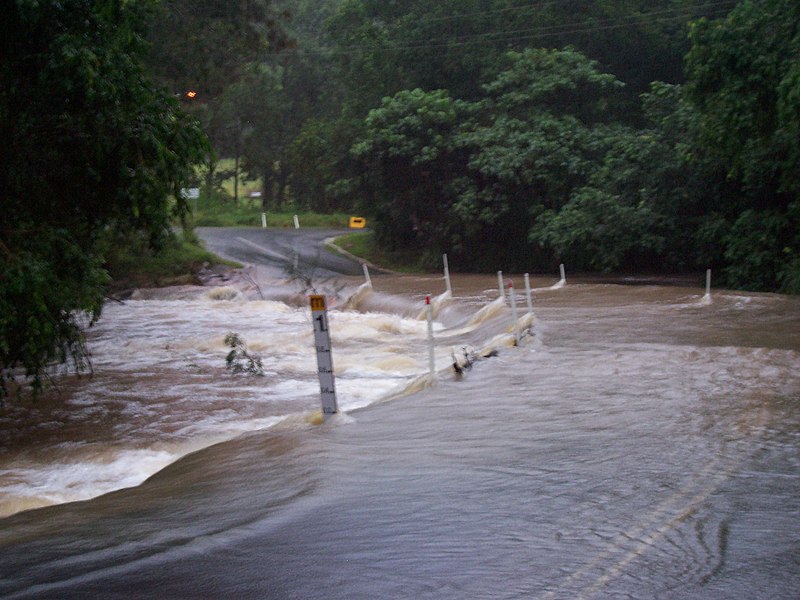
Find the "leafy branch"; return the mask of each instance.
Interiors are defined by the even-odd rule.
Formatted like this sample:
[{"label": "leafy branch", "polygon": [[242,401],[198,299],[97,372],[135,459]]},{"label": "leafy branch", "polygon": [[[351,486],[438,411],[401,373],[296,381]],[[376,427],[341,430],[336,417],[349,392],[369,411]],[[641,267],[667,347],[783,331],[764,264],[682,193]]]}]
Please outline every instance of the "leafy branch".
[{"label": "leafy branch", "polygon": [[248,350],[245,341],[237,334],[232,332],[227,334],[224,341],[226,345],[231,348],[226,357],[226,369],[236,373],[246,373],[259,376],[264,376],[262,362],[260,356],[251,354]]}]

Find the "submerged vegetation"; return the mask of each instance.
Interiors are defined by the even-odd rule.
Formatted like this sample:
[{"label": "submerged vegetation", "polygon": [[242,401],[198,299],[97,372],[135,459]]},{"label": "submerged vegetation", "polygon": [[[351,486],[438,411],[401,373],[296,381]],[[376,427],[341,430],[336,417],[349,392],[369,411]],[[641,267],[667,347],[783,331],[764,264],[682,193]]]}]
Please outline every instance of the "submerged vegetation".
[{"label": "submerged vegetation", "polygon": [[262,361],[260,356],[250,353],[247,347],[245,340],[236,333],[231,332],[225,336],[224,343],[231,349],[226,356],[226,369],[235,374],[240,374],[242,373],[259,376],[264,376]]}]

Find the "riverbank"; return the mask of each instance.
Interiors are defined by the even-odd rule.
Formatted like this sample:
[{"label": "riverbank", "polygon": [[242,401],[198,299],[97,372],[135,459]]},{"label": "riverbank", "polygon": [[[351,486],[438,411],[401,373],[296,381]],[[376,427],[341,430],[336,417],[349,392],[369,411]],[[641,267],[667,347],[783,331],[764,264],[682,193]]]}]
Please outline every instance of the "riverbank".
[{"label": "riverbank", "polygon": [[223,259],[206,249],[194,233],[174,232],[157,254],[132,239],[128,243],[115,245],[109,244],[105,255],[106,261],[105,265],[111,279],[108,289],[111,296],[123,296],[138,288],[155,288],[190,285],[203,285],[206,279],[216,274],[229,272],[243,265]]},{"label": "riverbank", "polygon": [[357,231],[335,238],[332,243],[333,248],[360,261],[382,270],[400,273],[423,273],[432,271],[429,265],[425,264],[424,260],[416,250],[405,250],[389,251],[379,246],[372,231],[365,231]]}]

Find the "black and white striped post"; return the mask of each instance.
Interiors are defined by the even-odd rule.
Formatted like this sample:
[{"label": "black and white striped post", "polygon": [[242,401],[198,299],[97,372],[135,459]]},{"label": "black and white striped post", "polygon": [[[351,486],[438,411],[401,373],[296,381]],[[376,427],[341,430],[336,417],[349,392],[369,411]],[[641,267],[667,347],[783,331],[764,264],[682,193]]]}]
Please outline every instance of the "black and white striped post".
[{"label": "black and white striped post", "polygon": [[310,295],[310,301],[318,368],[318,374],[320,385],[320,393],[323,417],[338,413],[336,397],[332,355],[325,295]]}]

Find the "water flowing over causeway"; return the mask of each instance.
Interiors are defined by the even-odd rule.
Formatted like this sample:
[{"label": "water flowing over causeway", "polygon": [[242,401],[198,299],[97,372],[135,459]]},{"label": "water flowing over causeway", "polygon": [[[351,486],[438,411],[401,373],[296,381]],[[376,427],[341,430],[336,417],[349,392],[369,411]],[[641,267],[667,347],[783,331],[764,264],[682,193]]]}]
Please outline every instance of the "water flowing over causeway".
[{"label": "water flowing over causeway", "polygon": [[[10,404],[0,411],[0,596],[11,598],[612,598],[796,598],[800,583],[800,302],[795,297],[718,291],[706,302],[701,289],[664,285],[626,286],[579,279],[554,288],[553,279],[534,278],[534,312],[517,347],[510,313],[490,276],[454,276],[452,298],[437,277],[373,276],[374,289],[364,289],[353,275],[318,284],[330,299],[330,322],[340,414],[316,425],[319,402],[310,314],[302,284],[272,279],[141,294],[122,304],[109,304],[89,336],[94,372],[92,378],[68,378],[25,409]],[[234,375],[225,369],[225,335],[237,332],[263,363],[262,376]],[[429,379],[423,300],[427,293],[435,298],[436,382]],[[450,366],[455,359],[470,366],[458,375]]]}]

